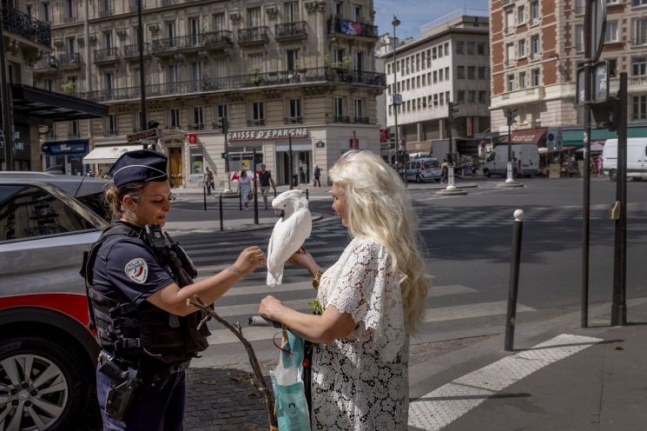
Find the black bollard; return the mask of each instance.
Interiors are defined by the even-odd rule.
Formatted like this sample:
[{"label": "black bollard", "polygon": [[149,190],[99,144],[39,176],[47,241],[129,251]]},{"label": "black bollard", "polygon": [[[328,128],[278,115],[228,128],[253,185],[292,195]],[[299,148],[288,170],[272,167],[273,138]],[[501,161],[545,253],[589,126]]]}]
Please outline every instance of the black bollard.
[{"label": "black bollard", "polygon": [[507,310],[505,340],[504,351],[513,351],[515,324],[516,326],[516,314],[518,290],[521,245],[522,241],[523,223],[524,213],[521,209],[514,211],[513,246],[513,252],[511,264],[509,284],[509,292]]},{"label": "black bollard", "polygon": [[243,210],[242,201],[242,191],[239,184],[238,194],[239,198],[239,210],[241,211]]},{"label": "black bollard", "polygon": [[306,194],[306,199],[309,200],[309,190],[307,189],[305,190]]},{"label": "black bollard", "polygon": [[222,193],[220,193],[219,196],[219,209],[220,227],[220,231],[222,231],[224,230],[223,221],[223,206]]},{"label": "black bollard", "polygon": [[206,182],[203,188],[203,203],[204,211],[208,210],[207,209],[207,200],[206,195],[207,197],[206,188],[207,190]]}]

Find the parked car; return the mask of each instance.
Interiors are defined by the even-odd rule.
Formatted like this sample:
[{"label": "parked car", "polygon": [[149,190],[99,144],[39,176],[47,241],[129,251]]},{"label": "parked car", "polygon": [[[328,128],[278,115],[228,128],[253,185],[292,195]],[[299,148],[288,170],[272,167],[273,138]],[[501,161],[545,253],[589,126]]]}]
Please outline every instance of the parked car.
[{"label": "parked car", "polygon": [[[84,252],[98,239],[101,229],[107,226],[106,219],[81,201],[96,202],[97,197],[90,178],[74,177],[58,181],[45,174],[2,173],[0,179],[0,314],[0,429],[63,431],[77,429],[91,406],[95,406],[94,372],[99,347],[90,329],[84,280],[79,274]],[[75,192],[79,200],[65,190]]]}]

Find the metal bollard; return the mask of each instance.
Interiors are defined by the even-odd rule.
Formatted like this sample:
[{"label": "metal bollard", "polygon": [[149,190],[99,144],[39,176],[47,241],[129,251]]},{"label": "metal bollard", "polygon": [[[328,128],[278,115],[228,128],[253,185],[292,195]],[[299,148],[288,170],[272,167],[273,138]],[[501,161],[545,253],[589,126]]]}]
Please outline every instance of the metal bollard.
[{"label": "metal bollard", "polygon": [[242,201],[242,191],[239,185],[238,195],[239,199],[239,210],[241,211],[243,210]]},{"label": "metal bollard", "polygon": [[203,203],[204,211],[208,210],[207,209],[207,188],[206,183],[203,188]]},{"label": "metal bollard", "polygon": [[219,209],[220,227],[220,231],[222,231],[224,230],[223,221],[223,206],[222,193],[220,193],[219,196]]},{"label": "metal bollard", "polygon": [[309,190],[307,189],[305,190],[306,194],[306,199],[309,200]]},{"label": "metal bollard", "polygon": [[514,212],[513,245],[513,252],[511,264],[509,284],[509,294],[508,298],[506,322],[505,342],[504,351],[513,351],[515,324],[516,326],[516,314],[519,276],[521,247],[522,239],[524,211],[519,209]]}]

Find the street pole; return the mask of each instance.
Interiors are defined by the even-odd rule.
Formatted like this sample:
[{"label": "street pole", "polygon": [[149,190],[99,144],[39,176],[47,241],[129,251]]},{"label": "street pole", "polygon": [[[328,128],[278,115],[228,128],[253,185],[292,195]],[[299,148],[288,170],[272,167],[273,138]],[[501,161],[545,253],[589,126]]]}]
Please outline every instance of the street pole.
[{"label": "street pole", "polygon": [[590,159],[591,112],[590,104],[591,98],[591,81],[590,77],[591,69],[591,63],[593,55],[591,43],[593,19],[592,12],[592,0],[585,0],[585,12],[583,41],[585,41],[585,60],[584,83],[584,156],[583,207],[583,224],[582,237],[583,235],[582,257],[581,314],[581,328],[588,328],[589,271],[589,250],[590,228],[590,168],[589,170]]},{"label": "street pole", "polygon": [[257,188],[257,184],[256,161],[256,150],[254,147],[253,152],[253,158],[252,162],[253,172],[253,182],[254,188],[253,195],[254,217],[254,224],[258,225],[259,223],[258,203]]},{"label": "street pole", "polygon": [[507,174],[506,183],[514,183],[514,177],[513,173],[514,171],[512,163],[513,163],[511,145],[512,147],[512,142],[511,127],[514,122],[514,117],[516,110],[508,108],[506,112],[507,123],[508,129],[508,151]]},{"label": "street pole", "polygon": [[[2,112],[2,124],[5,166],[5,170],[9,171],[13,170],[13,124],[11,104],[12,93],[11,86],[7,78],[6,67],[6,61],[4,49],[0,49],[0,80],[2,81],[0,87],[0,93]],[[2,5],[0,8],[0,41],[4,41],[4,17],[6,6]]]},{"label": "street pole", "polygon": [[[138,0],[138,38],[139,60],[139,64],[140,68],[139,72],[140,82],[140,90],[141,102],[140,129],[141,131],[146,130],[147,126],[146,125],[147,118],[146,105],[145,82],[144,63],[144,44],[143,37],[144,33],[143,30],[142,7],[143,0]],[[155,144],[153,144],[153,150],[155,150]]]},{"label": "street pole", "polygon": [[[396,150],[396,172],[399,165],[403,168],[402,157],[400,153],[401,148],[398,136],[398,106],[395,102],[398,94],[397,77],[397,60],[396,27],[400,25],[400,20],[394,15],[392,22],[393,28],[393,74],[394,78],[393,87],[393,100],[394,122],[394,131]],[[406,178],[404,178],[405,183],[406,185]]]},{"label": "street pole", "polygon": [[228,118],[223,116],[221,120],[222,122],[222,129],[224,136],[224,151],[226,155],[225,162],[226,189],[223,191],[226,193],[230,193],[231,191],[230,177],[229,168],[229,159],[230,155],[228,151]]},{"label": "street pole", "polygon": [[289,131],[288,135],[289,151],[289,189],[292,190],[293,188],[293,158],[291,133]]},{"label": "street pole", "polygon": [[448,185],[446,190],[452,190],[456,189],[454,182],[454,160],[453,135],[452,131],[454,110],[454,103],[449,101],[448,108],[449,108],[448,115],[447,123],[449,146],[449,154],[447,155],[448,169]]}]

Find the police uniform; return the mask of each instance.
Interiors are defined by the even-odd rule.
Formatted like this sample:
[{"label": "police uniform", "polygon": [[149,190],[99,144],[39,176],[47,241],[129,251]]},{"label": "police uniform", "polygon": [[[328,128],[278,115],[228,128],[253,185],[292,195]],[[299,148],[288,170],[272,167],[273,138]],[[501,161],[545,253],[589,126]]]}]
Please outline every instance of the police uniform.
[{"label": "police uniform", "polygon": [[[182,286],[191,283],[195,272],[182,268],[178,258],[170,259],[164,252],[170,249],[169,242],[158,227],[141,227],[122,221],[117,221],[104,231],[100,239],[93,247],[84,265],[91,315],[102,350],[97,368],[97,393],[104,423],[104,430],[117,431],[149,430],[182,431],[185,397],[185,370],[189,365],[191,358],[206,347],[206,324],[201,332],[196,326],[203,316],[197,312],[185,317],[175,316],[152,305],[146,298],[174,283]],[[167,158],[162,154],[147,149],[124,153],[115,163],[110,172],[115,186],[148,181],[166,181]]]}]

